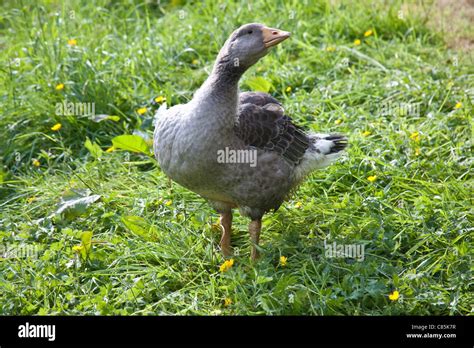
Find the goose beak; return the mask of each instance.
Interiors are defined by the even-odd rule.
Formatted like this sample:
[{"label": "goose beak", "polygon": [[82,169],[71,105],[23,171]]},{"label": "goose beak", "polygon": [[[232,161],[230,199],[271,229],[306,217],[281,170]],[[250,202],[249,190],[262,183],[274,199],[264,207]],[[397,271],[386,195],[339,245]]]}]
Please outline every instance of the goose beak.
[{"label": "goose beak", "polygon": [[290,32],[282,31],[277,29],[265,27],[262,29],[263,37],[263,41],[266,48],[269,48],[278,44],[283,41],[289,37],[290,37]]}]

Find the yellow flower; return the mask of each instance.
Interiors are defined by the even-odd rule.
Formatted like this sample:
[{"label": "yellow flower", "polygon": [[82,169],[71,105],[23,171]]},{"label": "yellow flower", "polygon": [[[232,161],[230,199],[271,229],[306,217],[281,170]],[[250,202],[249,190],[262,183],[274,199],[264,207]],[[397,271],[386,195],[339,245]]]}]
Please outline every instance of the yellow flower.
[{"label": "yellow flower", "polygon": [[75,39],[69,39],[68,41],[68,45],[71,46],[76,46],[77,44],[77,40]]},{"label": "yellow flower", "polygon": [[303,202],[299,202],[299,201],[295,203],[295,208],[301,208],[303,204],[301,203]]},{"label": "yellow flower", "polygon": [[373,176],[370,176],[366,179],[370,182],[375,182],[377,178],[377,176],[375,175],[371,175]]},{"label": "yellow flower", "polygon": [[462,103],[461,102],[457,102],[455,106],[455,109],[458,109],[462,107]]},{"label": "yellow flower", "polygon": [[29,197],[27,200],[27,204],[28,202],[29,204],[36,200],[36,196],[31,196],[33,197]]},{"label": "yellow flower", "polygon": [[73,246],[72,250],[75,252],[80,253],[84,247],[83,245],[75,245],[77,246]]},{"label": "yellow flower", "polygon": [[418,156],[422,153],[421,152],[420,148],[416,148],[415,153],[416,156]]},{"label": "yellow flower", "polygon": [[40,166],[40,164],[39,160],[35,159],[33,159],[32,162],[33,166],[38,167]]},{"label": "yellow flower", "polygon": [[60,83],[56,85],[55,88],[57,91],[63,90],[65,86],[64,85],[63,83]]},{"label": "yellow flower", "polygon": [[289,85],[286,89],[286,92],[289,93],[292,91],[292,87],[290,86]]},{"label": "yellow flower", "polygon": [[283,267],[285,267],[287,263],[287,257],[283,256],[281,256],[280,259],[280,265]]},{"label": "yellow flower", "polygon": [[55,125],[51,127],[51,130],[54,131],[59,131],[61,129],[62,125],[60,123],[56,123]]},{"label": "yellow flower", "polygon": [[166,206],[171,206],[172,204],[172,200],[167,200],[165,203]]},{"label": "yellow flower", "polygon": [[220,272],[225,272],[230,269],[233,265],[234,264],[234,260],[232,259],[228,259],[230,260],[226,260],[220,267]]},{"label": "yellow flower", "polygon": [[339,125],[343,122],[342,119],[337,119],[334,123],[337,125]]},{"label": "yellow flower", "polygon": [[332,46],[328,46],[327,48],[326,46],[326,51],[330,52],[334,52],[336,49],[336,47]]},{"label": "yellow flower", "polygon": [[154,99],[154,100],[156,103],[160,103],[166,101],[166,98],[162,96],[159,96]]},{"label": "yellow flower", "polygon": [[364,37],[368,37],[372,35],[373,33],[373,31],[369,29],[370,30],[368,30],[364,33]]},{"label": "yellow flower", "polygon": [[361,40],[360,39],[356,39],[354,42],[355,47],[356,46],[359,46],[361,44]]},{"label": "yellow flower", "polygon": [[395,301],[398,300],[399,296],[399,292],[396,290],[393,291],[393,292],[388,295],[388,296],[391,301]]},{"label": "yellow flower", "polygon": [[145,107],[141,107],[143,108],[139,108],[137,111],[138,114],[141,115],[142,115],[147,112],[147,108]]},{"label": "yellow flower", "polygon": [[225,298],[224,302],[224,306],[226,306],[226,307],[231,305],[232,304],[232,300],[229,298]]},{"label": "yellow flower", "polygon": [[372,133],[369,131],[367,130],[365,131],[361,134],[365,137],[370,136]]},{"label": "yellow flower", "polygon": [[410,135],[410,139],[416,142],[419,142],[420,140],[420,136],[419,132],[414,132]]},{"label": "yellow flower", "polygon": [[107,148],[105,152],[110,153],[114,151],[116,149],[114,148],[116,147],[112,146],[108,148],[108,150]]},{"label": "yellow flower", "polygon": [[199,60],[195,59],[192,60],[192,65],[198,65],[199,64]]}]

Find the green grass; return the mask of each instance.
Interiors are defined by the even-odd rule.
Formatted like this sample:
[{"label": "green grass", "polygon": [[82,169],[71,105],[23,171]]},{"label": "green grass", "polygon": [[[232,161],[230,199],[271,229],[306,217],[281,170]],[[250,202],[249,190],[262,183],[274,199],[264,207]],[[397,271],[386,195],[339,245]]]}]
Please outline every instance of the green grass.
[{"label": "green grass", "polygon": [[[448,50],[442,34],[431,31],[416,12],[405,13],[404,20],[397,17],[403,2],[348,2],[318,1],[252,2],[252,6],[210,1],[166,4],[102,1],[43,1],[37,6],[28,1],[4,1],[0,17],[1,76],[0,95],[0,245],[11,251],[30,245],[36,247],[37,257],[6,257],[0,260],[0,314],[244,314],[377,315],[472,314],[472,236],[472,127],[473,55]],[[220,232],[216,227],[217,216],[202,199],[168,180],[151,157],[126,151],[100,152],[110,147],[115,136],[140,131],[143,137],[152,136],[153,97],[164,96],[171,105],[186,102],[207,76],[219,48],[233,29],[246,22],[259,22],[293,32],[292,36],[250,70],[242,81],[243,91],[256,84],[259,75],[296,121],[308,129],[344,133],[351,139],[346,157],[326,170],[314,173],[277,213],[265,216],[262,237],[263,256],[257,264],[250,263],[247,220],[236,215],[233,229],[234,266],[224,274],[218,271],[224,259],[217,250]],[[95,102],[95,113],[120,116],[120,120],[93,121],[86,117],[55,115],[56,102]],[[330,243],[365,245],[364,261],[325,257],[324,240]],[[80,194],[100,195],[100,199],[57,212],[74,190]],[[390,301],[387,294],[396,289],[401,293],[398,301]],[[95,155],[84,146],[87,137],[96,145]],[[280,255],[289,258],[286,267],[279,265]],[[148,111],[140,116],[135,110],[146,105]],[[50,128],[58,122],[63,126],[57,133]],[[77,38],[77,46],[69,47],[67,40]],[[375,34],[365,38],[363,33],[370,28]],[[54,88],[60,82],[66,86],[60,92]],[[232,305],[224,306],[224,298],[232,299]],[[92,245],[85,237],[92,231]],[[355,47],[355,38],[363,42]]]}]

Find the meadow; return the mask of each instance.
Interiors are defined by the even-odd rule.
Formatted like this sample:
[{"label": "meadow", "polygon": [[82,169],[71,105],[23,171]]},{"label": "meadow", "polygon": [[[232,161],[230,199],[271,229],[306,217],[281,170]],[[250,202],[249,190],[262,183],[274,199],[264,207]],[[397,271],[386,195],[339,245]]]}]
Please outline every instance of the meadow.
[{"label": "meadow", "polygon": [[[2,1],[0,16],[0,97],[0,315],[470,315],[473,310],[473,210],[472,147],[474,68],[472,50],[451,45],[450,31],[429,23],[433,15],[432,2],[404,1],[260,1],[253,2],[193,1],[18,1]],[[261,240],[262,258],[256,263],[251,262],[247,220],[235,213],[233,230],[234,264],[226,263],[218,248],[220,233],[217,214],[200,197],[174,183],[162,173],[151,152],[154,112],[161,104],[174,105],[187,102],[209,73],[216,55],[229,34],[241,24],[257,21],[293,34],[243,76],[241,90],[265,90],[282,101],[289,115],[307,130],[348,134],[350,144],[344,157],[326,170],[315,172],[276,213],[264,216]],[[363,259],[327,254],[328,245],[356,245],[364,248]],[[469,35],[469,27],[459,27],[460,35]]]}]

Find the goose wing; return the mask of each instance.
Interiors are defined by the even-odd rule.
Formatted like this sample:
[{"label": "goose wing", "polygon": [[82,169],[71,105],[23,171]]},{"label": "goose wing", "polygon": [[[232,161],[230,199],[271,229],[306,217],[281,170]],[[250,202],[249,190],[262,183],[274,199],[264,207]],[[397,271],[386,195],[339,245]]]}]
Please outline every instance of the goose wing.
[{"label": "goose wing", "polygon": [[260,92],[244,92],[239,95],[238,119],[234,127],[236,135],[249,146],[253,146],[268,151],[274,151],[291,163],[295,165],[299,164],[310,144],[310,140],[301,128],[293,123],[291,118],[285,114],[280,102],[268,94]]}]

